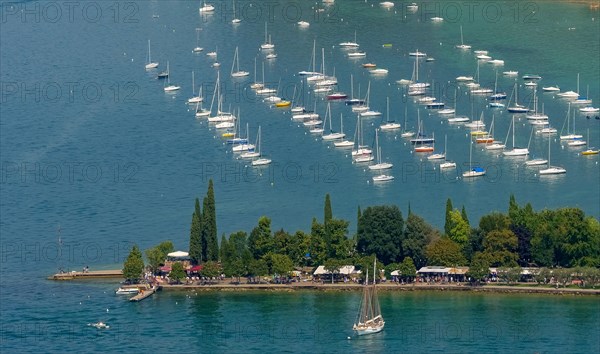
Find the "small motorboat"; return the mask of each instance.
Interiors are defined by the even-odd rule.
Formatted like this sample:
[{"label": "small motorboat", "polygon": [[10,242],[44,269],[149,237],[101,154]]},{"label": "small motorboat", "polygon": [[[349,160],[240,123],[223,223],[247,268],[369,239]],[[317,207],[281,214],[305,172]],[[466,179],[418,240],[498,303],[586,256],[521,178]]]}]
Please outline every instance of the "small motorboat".
[{"label": "small motorboat", "polygon": [[88,323],[88,326],[94,327],[98,329],[109,329],[110,327],[110,326],[101,321],[100,321],[96,323]]},{"label": "small motorboat", "polygon": [[136,294],[139,292],[139,288],[124,288],[120,287],[116,290],[116,294]]}]

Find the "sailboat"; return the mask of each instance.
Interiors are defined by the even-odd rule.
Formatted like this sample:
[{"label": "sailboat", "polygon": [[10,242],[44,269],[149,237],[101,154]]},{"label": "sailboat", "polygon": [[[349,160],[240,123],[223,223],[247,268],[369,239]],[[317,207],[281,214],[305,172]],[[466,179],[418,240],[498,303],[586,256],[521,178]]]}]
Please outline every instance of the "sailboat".
[{"label": "sailboat", "polygon": [[568,91],[556,94],[556,96],[566,98],[575,98],[579,97],[579,72],[577,75],[577,92],[572,91]]},{"label": "sailboat", "polygon": [[[233,152],[242,152],[241,156],[239,157],[245,158],[249,158],[258,157],[259,155],[255,153],[254,152],[256,145],[254,144],[249,143],[249,134],[248,123],[246,126],[246,137],[245,141],[241,141],[233,146],[232,149]],[[257,145],[258,143],[259,135],[257,135]]]},{"label": "sailboat", "polygon": [[385,325],[385,322],[382,316],[376,289],[376,259],[374,262],[373,283],[369,285],[368,269],[367,271],[361,304],[356,322],[353,326],[353,329],[357,335],[363,335],[377,333],[383,330]]},{"label": "sailboat", "polygon": [[[347,140],[344,140],[340,141],[334,142],[334,146],[338,148],[350,148],[354,146],[354,142],[352,141]],[[340,133],[346,135],[344,134],[343,125],[343,116],[344,115],[340,114]]]},{"label": "sailboat", "polygon": [[456,110],[457,100],[457,89],[455,89],[454,102],[454,107],[452,108],[448,108],[442,109],[437,111],[438,114],[455,114]]},{"label": "sailboat", "polygon": [[401,125],[398,123],[389,120],[389,98],[388,96],[386,101],[387,105],[387,109],[386,116],[387,120],[386,123],[381,125],[380,128],[382,131],[386,131],[400,129]]},{"label": "sailboat", "polygon": [[408,130],[407,125],[407,106],[405,106],[404,122],[404,126],[403,131],[401,134],[401,137],[406,138],[410,138],[414,136],[416,134],[412,131]]},{"label": "sailboat", "polygon": [[[590,148],[586,150],[581,152],[580,154],[583,155],[595,155],[599,154],[600,150],[596,148]],[[588,132],[588,136],[587,140],[589,141],[589,129],[588,127],[587,134]]]},{"label": "sailboat", "polygon": [[217,103],[217,109],[214,116],[209,116],[208,121],[212,123],[227,122],[235,121],[236,118],[234,114],[227,112],[222,111],[222,98],[220,94],[220,74],[218,71],[214,91],[210,109],[211,113],[216,97]]},{"label": "sailboat", "polygon": [[418,128],[417,137],[410,140],[411,144],[421,144],[432,143],[436,140],[434,138],[428,137],[424,134],[422,128],[422,124],[420,120],[420,110],[418,110],[417,113]]},{"label": "sailboat", "polygon": [[[325,120],[329,120],[329,129],[330,133],[328,134],[323,135],[322,138],[324,140],[334,140],[341,139],[345,137],[345,135],[342,131],[338,133],[333,131],[332,127],[332,123],[331,112],[330,104],[328,102],[328,105]],[[340,120],[342,120],[342,114],[340,114]]]},{"label": "sailboat", "polygon": [[235,0],[233,0],[233,6],[232,4],[233,10],[233,15],[232,24],[237,24],[241,22],[241,19],[237,18],[236,15]]},{"label": "sailboat", "polygon": [[204,13],[212,13],[215,9],[213,5],[212,4],[208,4],[205,2],[203,2],[203,7],[202,5],[199,9],[199,13],[201,14]]},{"label": "sailboat", "polygon": [[444,162],[439,165],[440,169],[445,169],[456,168],[456,163],[452,161],[449,161],[446,159],[447,155],[447,134],[445,137],[445,141],[444,158]]},{"label": "sailboat", "polygon": [[469,178],[483,176],[486,174],[486,170],[484,168],[477,166],[473,167],[472,164],[472,150],[473,142],[469,138],[470,149],[469,166],[469,170],[463,173],[462,176],[465,178]]},{"label": "sailboat", "polygon": [[[515,146],[515,128],[514,115],[513,118],[511,122],[512,132],[512,149],[507,151],[503,151],[503,155],[506,156],[525,156],[529,154],[529,152],[528,148],[522,148]],[[507,133],[506,141],[508,141],[508,135]]]},{"label": "sailboat", "polygon": [[193,96],[190,98],[189,98],[187,102],[190,104],[195,104],[199,103],[203,101],[203,97],[199,94],[198,96],[195,96],[195,78],[194,71],[192,71],[192,84]]},{"label": "sailboat", "polygon": [[359,47],[359,45],[356,41],[356,38],[357,32],[355,29],[354,38],[354,42],[349,42],[351,41],[346,42],[342,42],[338,44],[340,47],[347,48],[354,48]]},{"label": "sailboat", "polygon": [[354,97],[353,82],[353,76],[351,73],[351,94],[349,99],[345,100],[345,104],[348,105],[353,105],[360,104],[364,103],[364,100],[357,98]]},{"label": "sailboat", "polygon": [[148,70],[157,68],[159,64],[158,62],[152,62],[151,58],[150,41],[149,39],[148,42],[148,51],[147,62],[145,66],[145,69]]},{"label": "sailboat", "polygon": [[258,134],[258,139],[257,137],[258,145],[258,154],[259,158],[251,162],[252,166],[262,166],[266,165],[271,164],[272,160],[264,157],[262,157],[261,146],[262,141],[261,136],[261,128],[259,125]]},{"label": "sailboat", "polygon": [[[167,83],[163,90],[166,92],[171,92],[180,90],[181,87],[170,83],[170,76],[168,76],[167,79]],[[167,60],[167,71],[169,71],[169,63]]]},{"label": "sailboat", "polygon": [[311,59],[311,65],[309,65],[309,70],[306,71],[302,71],[298,72],[298,75],[304,76],[308,75],[312,76],[316,75],[320,75],[320,73],[315,71],[316,69],[315,70],[316,63],[315,65],[316,57],[316,40],[313,40],[313,49]]},{"label": "sailboat", "polygon": [[534,95],[533,100],[534,110],[533,112],[526,115],[526,118],[531,121],[533,121],[530,123],[534,124],[534,122],[541,121],[547,121],[549,117],[545,114],[543,113],[543,109],[542,107],[542,112],[538,112],[538,105],[537,90],[534,90]]},{"label": "sailboat", "polygon": [[267,22],[265,22],[265,42],[259,47],[263,50],[270,50],[274,49],[275,45],[271,43],[270,35],[268,38],[267,29]]},{"label": "sailboat", "polygon": [[[575,133],[574,128],[572,133],[571,131],[570,133],[570,110],[571,106],[569,102],[569,104],[566,119],[561,130],[560,140],[569,140],[582,139],[583,137],[584,136]],[[565,123],[567,124],[567,134],[563,136],[562,131],[563,133]],[[575,114],[573,117],[573,125],[575,125]]]},{"label": "sailboat", "polygon": [[368,109],[359,113],[362,117],[372,117],[381,115],[381,112],[372,110],[369,108],[370,98],[370,81],[369,81],[366,98],[365,101],[365,105]]},{"label": "sailboat", "polygon": [[[516,82],[514,86],[513,93],[515,98],[514,105],[507,108],[507,111],[511,113],[525,113],[529,111],[527,107],[523,106],[518,103],[518,85]],[[512,96],[511,94],[511,98],[512,100]],[[509,101],[510,103],[510,98]]]},{"label": "sailboat", "polygon": [[[506,145],[500,141],[493,140],[490,144],[490,142],[486,143],[485,148],[487,150],[499,150],[503,149],[507,146]],[[488,135],[493,138],[494,127],[495,121],[495,117],[493,114],[493,116]]]},{"label": "sailboat", "polygon": [[393,164],[385,162],[382,162],[381,149],[379,146],[378,139],[378,129],[376,129],[376,140],[377,160],[377,164],[372,165],[368,166],[370,170],[380,170],[389,169],[393,167]]},{"label": "sailboat", "polygon": [[[427,157],[428,160],[436,160],[445,159],[445,151],[442,153],[435,153],[428,156]],[[435,143],[433,143],[433,148],[435,151]],[[447,135],[446,138],[447,140]],[[446,147],[446,142],[445,145]]]},{"label": "sailboat", "polygon": [[362,122],[361,117],[359,114],[357,117],[356,140],[357,147],[351,153],[355,162],[359,163],[372,161],[374,158],[372,154],[372,150],[367,146],[365,146],[363,141],[364,139],[362,129]]},{"label": "sailboat", "polygon": [[548,137],[548,147],[549,145],[548,152],[548,158],[547,165],[548,167],[539,171],[539,174],[542,175],[562,174],[566,173],[566,169],[562,167],[556,166],[551,166],[550,163],[550,152],[551,150],[550,145],[551,139],[552,138]]},{"label": "sailboat", "polygon": [[[238,47],[236,46],[234,57],[232,65],[231,74],[232,77],[244,77],[249,75],[249,72],[245,71],[241,71],[239,68],[239,62]],[[235,69],[236,71],[233,70]]]},{"label": "sailboat", "polygon": [[203,51],[203,48],[199,46],[199,35],[201,28],[196,28],[197,37],[196,46],[193,50],[194,53],[198,53]]},{"label": "sailboat", "polygon": [[470,49],[471,47],[470,45],[464,44],[463,36],[463,32],[462,25],[460,27],[461,40],[461,44],[456,46],[456,48],[463,49]]},{"label": "sailboat", "polygon": [[[499,100],[506,99],[507,96],[505,92],[498,92],[497,85],[498,77],[498,73],[496,70],[495,77],[494,94],[489,97],[490,100],[495,101]],[[495,104],[490,103],[491,108],[492,107],[504,107],[504,105],[496,102],[492,102]]]}]

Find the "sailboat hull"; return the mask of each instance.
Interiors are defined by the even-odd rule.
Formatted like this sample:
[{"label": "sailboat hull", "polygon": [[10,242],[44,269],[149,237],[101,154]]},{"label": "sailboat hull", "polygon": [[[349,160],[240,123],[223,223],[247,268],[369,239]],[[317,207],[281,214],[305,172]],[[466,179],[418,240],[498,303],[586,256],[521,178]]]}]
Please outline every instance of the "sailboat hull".
[{"label": "sailboat hull", "polygon": [[382,326],[373,327],[369,327],[355,326],[354,329],[355,333],[359,336],[363,335],[372,334],[380,332],[384,329],[384,324],[380,325]]}]

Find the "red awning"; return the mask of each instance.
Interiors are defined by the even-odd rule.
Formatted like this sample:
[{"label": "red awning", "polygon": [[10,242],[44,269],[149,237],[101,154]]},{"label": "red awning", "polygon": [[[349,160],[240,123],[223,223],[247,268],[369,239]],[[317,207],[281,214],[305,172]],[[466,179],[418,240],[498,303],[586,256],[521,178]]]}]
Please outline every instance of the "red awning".
[{"label": "red awning", "polygon": [[164,266],[160,267],[160,270],[164,272],[169,272],[171,271],[171,267],[169,266]]},{"label": "red awning", "polygon": [[188,269],[188,271],[193,272],[197,272],[202,270],[203,268],[203,266],[201,265],[198,265],[194,266]]}]

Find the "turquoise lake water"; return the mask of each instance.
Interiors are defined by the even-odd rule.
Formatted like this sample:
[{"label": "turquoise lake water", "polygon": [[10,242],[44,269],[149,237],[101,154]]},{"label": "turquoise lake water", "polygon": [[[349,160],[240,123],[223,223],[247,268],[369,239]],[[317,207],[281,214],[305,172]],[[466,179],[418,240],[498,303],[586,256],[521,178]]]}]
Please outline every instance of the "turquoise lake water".
[{"label": "turquoise lake water", "polygon": [[[231,25],[231,2],[219,2],[214,15],[198,15],[198,1],[83,2],[75,4],[30,1],[2,3],[0,38],[0,145],[1,157],[0,200],[2,348],[11,351],[112,351],[150,346],[162,351],[178,346],[184,351],[226,352],[279,351],[302,352],[507,352],[599,352],[598,337],[590,335],[599,324],[598,302],[591,298],[450,294],[381,294],[387,329],[378,337],[347,341],[358,303],[358,293],[240,294],[162,294],[141,304],[130,304],[112,295],[116,284],[54,283],[43,280],[58,269],[113,268],[121,265],[133,242],[144,249],[170,238],[179,249],[186,249],[194,197],[203,197],[209,177],[215,181],[219,234],[251,229],[262,214],[272,217],[273,229],[308,230],[312,216],[321,217],[324,195],[331,193],[334,215],[354,222],[357,206],[395,203],[406,211],[407,205],[437,227],[442,226],[446,198],[451,198],[455,206],[465,205],[471,221],[492,210],[506,211],[511,192],[519,203],[531,202],[535,209],[577,206],[596,218],[600,217],[599,156],[584,157],[555,137],[551,137],[551,163],[568,169],[565,175],[542,179],[521,161],[473,147],[472,162],[487,167],[488,176],[470,182],[457,176],[469,166],[469,139],[466,127],[448,124],[442,116],[417,104],[395,81],[412,75],[414,59],[407,54],[418,49],[437,59],[419,64],[419,78],[434,83],[436,97],[453,107],[456,76],[476,74],[477,62],[472,51],[458,51],[461,25],[465,42],[506,62],[498,71],[519,70],[519,101],[528,105],[533,92],[523,86],[522,74],[540,74],[540,86],[557,85],[564,91],[578,89],[600,106],[600,13],[583,5],[543,2],[445,3],[419,1],[419,11],[410,14],[400,2],[391,10],[382,9],[377,2],[339,1],[328,8],[319,3],[280,1],[269,3],[236,1],[241,24]],[[384,159],[393,163],[394,182],[381,185],[371,184],[372,171],[352,163],[348,152],[339,151],[309,133],[285,110],[272,108],[257,98],[248,85],[254,81],[254,58],[258,63],[258,79],[265,60],[265,80],[287,98],[302,87],[297,72],[309,68],[314,39],[317,44],[317,67],[324,47],[326,72],[338,76],[339,90],[350,94],[350,76],[354,78],[355,95],[364,95],[371,81],[371,106],[385,114],[364,121],[365,143],[373,144],[376,127],[385,119],[386,97],[390,97],[390,118],[403,123],[406,108],[409,128],[416,129],[418,111],[427,132],[435,134],[438,149],[447,135],[448,156],[460,166],[455,172],[443,172],[412,149],[399,132],[379,134]],[[232,154],[218,132],[184,103],[192,94],[191,71],[209,106],[217,73],[206,51],[218,50],[225,110],[239,109],[253,140],[260,124],[263,152],[275,161],[268,169],[253,169]],[[487,109],[485,96],[471,99],[462,85],[456,99],[457,114],[477,118],[483,110],[487,126],[495,116],[495,139],[505,141],[512,116],[507,111]],[[547,157],[548,140],[537,133],[530,138],[531,127],[523,116],[516,118],[516,142],[530,147],[531,157]],[[144,71],[148,39],[161,72],[169,61],[172,82],[183,86],[176,95],[165,94],[155,73]],[[561,132],[567,112],[567,102],[541,90],[537,95],[551,124]],[[591,146],[600,147],[600,121],[577,112],[574,127]],[[343,102],[331,103],[334,129],[339,130],[339,115],[344,115],[344,131],[352,138],[357,118]],[[349,59],[337,43],[353,40],[355,30],[366,59]],[[266,20],[278,57],[267,62],[260,50]],[[240,66],[251,73],[245,80],[229,78],[235,47],[239,46]],[[491,64],[480,64],[480,83],[493,88],[496,72]],[[371,61],[390,73],[375,78],[360,65]],[[516,79],[498,75],[498,88],[510,95]],[[85,324],[103,319],[114,327],[104,333],[92,330]],[[318,96],[315,110],[324,115],[327,102]],[[316,100],[306,91],[303,98],[308,107]],[[446,18],[440,24],[428,20],[435,15]],[[197,55],[191,51],[198,43],[205,50]],[[308,28],[297,27],[300,20],[311,22]]]}]

